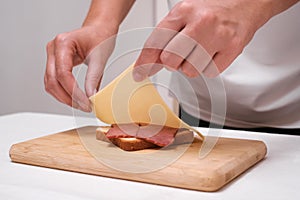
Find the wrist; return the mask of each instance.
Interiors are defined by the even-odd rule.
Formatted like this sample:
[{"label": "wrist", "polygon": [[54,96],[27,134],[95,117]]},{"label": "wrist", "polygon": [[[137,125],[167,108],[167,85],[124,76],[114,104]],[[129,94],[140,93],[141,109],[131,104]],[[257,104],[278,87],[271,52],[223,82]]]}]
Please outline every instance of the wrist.
[{"label": "wrist", "polygon": [[104,31],[108,29],[111,31],[117,32],[121,23],[126,16],[135,1],[133,0],[92,0],[90,8],[88,13],[83,23],[82,27],[89,26],[100,27],[101,31]]},{"label": "wrist", "polygon": [[83,22],[82,27],[92,27],[96,30],[101,31],[107,31],[111,33],[117,33],[119,29],[120,23],[119,21],[112,19],[110,19],[106,17],[98,17],[98,18],[90,20],[88,20],[88,19]]},{"label": "wrist", "polygon": [[278,14],[279,14],[284,11],[291,7],[295,4],[299,2],[299,0],[262,0],[269,8],[269,19]]},{"label": "wrist", "polygon": [[254,2],[256,1],[249,0],[255,5],[252,9],[252,18],[257,20],[254,20],[254,25],[256,30],[260,28],[261,27],[274,16],[274,5],[273,1],[275,0],[261,0]]}]

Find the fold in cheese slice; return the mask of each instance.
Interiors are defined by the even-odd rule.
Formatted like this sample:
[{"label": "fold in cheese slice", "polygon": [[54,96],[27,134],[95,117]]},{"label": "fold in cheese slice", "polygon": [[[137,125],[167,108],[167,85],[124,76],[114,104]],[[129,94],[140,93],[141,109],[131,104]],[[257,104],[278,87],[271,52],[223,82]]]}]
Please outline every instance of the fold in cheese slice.
[{"label": "fold in cheese slice", "polygon": [[133,64],[104,88],[94,95],[90,97],[93,107],[93,111],[98,119],[108,124],[125,124],[132,123],[153,124],[178,128],[187,128],[194,131],[203,139],[204,137],[195,129],[184,122],[175,114],[172,111],[166,104],[161,97],[151,81],[148,78],[140,82],[136,82],[133,78],[132,74],[133,68]]}]

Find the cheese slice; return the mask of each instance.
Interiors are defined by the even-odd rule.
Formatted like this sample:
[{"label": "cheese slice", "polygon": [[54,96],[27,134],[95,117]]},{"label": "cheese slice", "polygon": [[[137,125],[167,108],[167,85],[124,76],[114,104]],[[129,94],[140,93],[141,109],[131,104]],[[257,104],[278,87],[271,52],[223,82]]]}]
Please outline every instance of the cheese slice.
[{"label": "cheese slice", "polygon": [[172,127],[175,128],[186,128],[195,132],[203,139],[204,137],[195,129],[184,122],[168,107],[159,94],[152,82],[148,78],[140,82],[136,82],[133,78],[132,73],[133,69],[133,65],[128,68],[110,83],[105,87],[94,95],[90,97],[93,107],[93,111],[98,119],[108,124],[123,124],[134,123],[153,124]]}]

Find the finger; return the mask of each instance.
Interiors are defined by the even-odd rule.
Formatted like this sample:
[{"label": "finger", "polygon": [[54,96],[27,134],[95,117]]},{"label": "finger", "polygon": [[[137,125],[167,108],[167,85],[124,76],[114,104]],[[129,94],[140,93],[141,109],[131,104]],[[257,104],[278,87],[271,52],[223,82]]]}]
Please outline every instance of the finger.
[{"label": "finger", "polygon": [[[218,52],[211,61],[203,71],[203,73],[206,77],[210,78],[214,78],[215,77],[220,73],[217,66],[215,62],[216,57],[218,57]],[[219,60],[219,59],[220,58],[216,59]]]},{"label": "finger", "polygon": [[72,106],[72,99],[60,85],[56,79],[55,76],[55,61],[54,50],[53,41],[47,44],[47,55],[46,70],[45,74],[44,79],[45,90],[59,101],[70,106]]},{"label": "finger", "polygon": [[47,59],[46,70],[44,78],[44,82],[46,91],[54,97],[60,102],[68,105],[77,109],[80,109],[80,107],[76,102],[72,101],[71,97],[70,96],[62,87],[58,82],[55,77],[55,61],[54,50],[53,41],[47,45]]},{"label": "finger", "polygon": [[187,76],[191,77],[195,77],[202,73],[203,71],[208,65],[211,62],[213,53],[210,53],[208,52],[198,43],[192,51],[187,57],[185,61],[181,64],[181,69]]},{"label": "finger", "polygon": [[196,77],[200,75],[200,74],[193,65],[191,65],[188,61],[184,61],[184,63],[180,69],[181,69],[181,70],[186,76],[191,77]]},{"label": "finger", "polygon": [[59,84],[55,85],[53,83],[49,84],[52,85],[50,89],[46,89],[46,91],[50,94],[56,99],[60,102],[70,106],[70,107],[74,107],[74,108],[82,110],[82,108],[74,101],[72,101],[72,100],[67,93],[63,90],[61,90],[61,86]]},{"label": "finger", "polygon": [[206,77],[213,78],[217,76],[226,69],[227,69],[229,65],[233,62],[236,57],[234,56],[232,56],[232,52],[230,51],[222,51],[224,52],[220,52],[216,53],[212,60],[207,67],[203,72],[203,73]]},{"label": "finger", "polygon": [[[88,97],[89,97],[95,94],[99,88],[102,76],[103,76],[103,69],[105,64],[104,64],[101,62],[96,62],[99,61],[99,58],[95,57],[91,59],[88,64],[88,69],[86,74],[85,85],[85,90]],[[98,56],[101,56],[99,53]]]},{"label": "finger", "polygon": [[150,73],[149,71],[149,76],[152,76],[158,72],[165,67],[161,64],[154,64],[151,68]]},{"label": "finger", "polygon": [[134,67],[133,76],[136,81],[141,81],[148,77],[152,69],[153,66],[154,68],[155,63],[160,63],[160,55],[164,47],[175,34],[173,30],[164,29],[156,28],[147,40],[142,50],[142,51],[137,60]]},{"label": "finger", "polygon": [[[181,21],[175,21],[174,15],[169,15],[160,22],[147,40],[142,51],[137,60],[134,67],[133,76],[136,81],[140,81],[146,78],[151,72],[155,72],[157,70],[152,70],[153,63],[160,63],[160,55],[163,49],[174,36],[184,27],[184,23]],[[157,66],[156,69],[160,69]]]},{"label": "finger", "polygon": [[160,56],[160,59],[163,64],[167,66],[164,67],[170,68],[174,70],[178,70],[181,64],[184,60],[191,52],[193,50],[197,43],[195,40],[187,35],[186,29],[184,29],[176,35],[167,45],[163,50],[163,51]]},{"label": "finger", "polygon": [[72,98],[82,109],[84,111],[89,112],[91,111],[90,104],[90,103],[87,97],[84,92],[80,89],[72,73],[73,66],[73,59],[76,52],[75,51],[76,48],[73,44],[66,41],[62,38],[63,39],[58,39],[57,43],[55,46],[55,58],[56,78],[60,84],[64,89]]},{"label": "finger", "polygon": [[115,41],[116,37],[115,36],[106,40],[99,45],[95,47],[87,57],[85,61],[85,62],[88,66],[85,83],[85,90],[88,97],[89,97],[95,94],[95,93],[99,88],[102,76],[103,76],[103,71],[107,61],[113,50],[115,45]]}]

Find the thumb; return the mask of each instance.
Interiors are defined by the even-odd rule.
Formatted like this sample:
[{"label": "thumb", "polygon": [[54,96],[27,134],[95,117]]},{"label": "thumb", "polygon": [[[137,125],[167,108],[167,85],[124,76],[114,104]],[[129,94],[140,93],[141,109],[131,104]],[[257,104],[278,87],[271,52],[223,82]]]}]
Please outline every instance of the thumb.
[{"label": "thumb", "polygon": [[89,97],[95,94],[99,88],[100,84],[103,74],[105,63],[106,62],[101,62],[101,59],[96,57],[90,57],[88,61],[88,67],[85,80],[85,88],[87,96]]},{"label": "thumb", "polygon": [[85,87],[86,93],[88,97],[92,96],[97,92],[100,85],[101,80],[102,76],[101,72],[98,72],[98,71],[94,69],[98,67],[91,67],[89,66],[86,76],[85,83]]},{"label": "thumb", "polygon": [[115,41],[115,37],[112,37],[100,43],[99,44],[99,45],[95,47],[87,57],[85,61],[85,62],[88,66],[88,69],[86,75],[85,84],[85,88],[87,96],[89,97],[95,94],[95,93],[99,88],[102,77],[104,72],[104,68],[108,59],[112,52],[114,48]]}]

